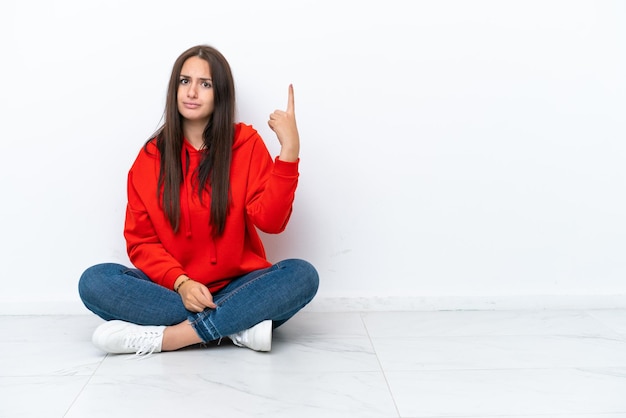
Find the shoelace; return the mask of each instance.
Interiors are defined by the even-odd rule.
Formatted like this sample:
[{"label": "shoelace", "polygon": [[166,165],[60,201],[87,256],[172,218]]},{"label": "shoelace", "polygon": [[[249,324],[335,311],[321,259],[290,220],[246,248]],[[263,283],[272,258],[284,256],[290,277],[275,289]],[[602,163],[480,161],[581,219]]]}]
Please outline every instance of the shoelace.
[{"label": "shoelace", "polygon": [[146,358],[153,354],[159,344],[159,340],[161,337],[160,333],[152,331],[148,331],[138,334],[132,334],[127,336],[124,343],[126,347],[136,350],[135,357]]},{"label": "shoelace", "polygon": [[248,330],[245,330],[228,336],[235,345],[241,347],[245,347],[246,338],[247,336]]}]

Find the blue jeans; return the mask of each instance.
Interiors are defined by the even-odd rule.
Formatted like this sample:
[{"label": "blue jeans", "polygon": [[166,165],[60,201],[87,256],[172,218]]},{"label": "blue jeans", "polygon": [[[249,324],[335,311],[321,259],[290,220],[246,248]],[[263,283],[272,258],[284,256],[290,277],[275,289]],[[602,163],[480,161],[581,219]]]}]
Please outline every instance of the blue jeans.
[{"label": "blue jeans", "polygon": [[174,325],[188,320],[202,340],[206,342],[217,340],[249,328],[264,320],[272,320],[275,327],[280,326],[310,302],[317,292],[319,281],[317,272],[313,266],[306,261],[295,259],[280,261],[269,268],[255,271],[234,279],[224,288],[213,294],[215,309],[207,309],[198,313],[187,310],[183,304],[180,295],[151,281],[142,271],[118,264],[108,263],[96,265],[87,269],[82,275],[79,282],[79,294],[86,307],[97,315],[106,320],[121,320],[141,325]]}]

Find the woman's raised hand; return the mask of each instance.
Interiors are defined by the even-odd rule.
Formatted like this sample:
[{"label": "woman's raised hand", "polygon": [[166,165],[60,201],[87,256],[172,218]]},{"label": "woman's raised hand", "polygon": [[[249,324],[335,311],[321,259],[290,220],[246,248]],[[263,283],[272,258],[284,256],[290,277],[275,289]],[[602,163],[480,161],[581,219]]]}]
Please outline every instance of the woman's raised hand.
[{"label": "woman's raised hand", "polygon": [[298,131],[296,123],[293,85],[290,84],[288,92],[288,102],[286,110],[276,110],[270,114],[268,124],[270,128],[274,131],[281,145],[281,149],[279,159],[290,162],[296,162],[299,156],[300,144]]}]

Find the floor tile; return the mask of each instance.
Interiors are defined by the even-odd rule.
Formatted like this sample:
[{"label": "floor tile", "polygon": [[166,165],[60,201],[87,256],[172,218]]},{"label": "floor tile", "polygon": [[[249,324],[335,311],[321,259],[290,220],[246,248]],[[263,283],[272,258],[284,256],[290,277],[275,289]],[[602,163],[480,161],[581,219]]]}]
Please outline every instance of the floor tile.
[{"label": "floor tile", "polygon": [[83,341],[90,341],[94,329],[104,321],[93,315],[51,315],[49,316],[0,316],[0,329],[5,330],[5,332],[0,333],[0,343],[5,342],[20,342],[39,343],[44,344],[54,342]]},{"label": "floor tile", "polygon": [[[613,335],[617,336],[615,330],[599,319],[583,311],[439,311],[437,312],[369,312],[363,314],[363,320],[370,336],[383,338],[392,337],[451,336],[492,336],[529,335],[588,336],[606,336]],[[622,325],[626,332],[626,320]]]},{"label": "floor tile", "polygon": [[572,418],[578,418],[578,414],[587,414],[596,418],[602,418],[604,413],[626,414],[626,369],[518,369],[513,370],[395,371],[386,373],[387,378],[401,417],[479,417],[483,418],[499,416],[515,417],[519,415],[534,416],[541,418],[558,416]]},{"label": "floor tile", "polygon": [[546,336],[525,336],[487,337],[434,337],[393,339],[389,338],[372,338],[374,347],[383,369],[396,371],[409,370],[481,369],[516,368],[556,368],[579,367],[626,367],[626,341],[601,338]]},{"label": "floor tile", "polygon": [[593,310],[588,312],[589,315],[595,318],[600,321],[607,326],[619,333],[623,336],[626,336],[626,310]]},{"label": "floor tile", "polygon": [[124,416],[172,417],[175,410],[176,416],[255,417],[349,417],[374,417],[389,418],[398,416],[391,396],[382,373],[212,373],[187,375],[119,376],[98,376],[93,378],[65,418],[106,418]]},{"label": "floor tile", "polygon": [[24,377],[29,376],[87,376],[92,374],[106,356],[94,348],[90,342],[72,342],[44,344],[21,342],[19,343],[0,343],[0,376]]},{"label": "floor tile", "polygon": [[7,418],[61,418],[69,410],[77,396],[89,380],[88,376],[46,376],[44,377],[0,377],[0,417]]},{"label": "floor tile", "polygon": [[311,339],[362,338],[368,336],[360,313],[318,313],[300,312],[286,323],[275,330],[275,338],[280,339],[292,340],[301,337],[305,337]]}]

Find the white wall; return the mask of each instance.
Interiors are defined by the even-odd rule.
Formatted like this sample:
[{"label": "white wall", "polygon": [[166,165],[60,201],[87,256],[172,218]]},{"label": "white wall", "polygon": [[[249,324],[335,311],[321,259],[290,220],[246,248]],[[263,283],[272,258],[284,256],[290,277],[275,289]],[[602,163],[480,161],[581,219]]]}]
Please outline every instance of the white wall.
[{"label": "white wall", "polygon": [[2,289],[0,293],[0,313],[85,313],[75,289],[82,270],[96,262],[127,262],[122,235],[126,172],[140,147],[160,122],[169,70],[178,54],[191,45],[207,42],[219,48],[231,62],[237,80],[239,118],[258,128],[274,154],[278,144],[265,122],[270,112],[286,105],[287,83],[294,83],[302,143],[301,181],[291,224],[283,235],[265,237],[270,258],[303,257],[318,266],[322,287],[310,309],[434,309],[537,307],[583,305],[593,307],[626,306],[626,3],[622,1],[263,1],[136,1],[22,0],[0,5],[1,48],[0,85],[1,144],[0,161]]}]

